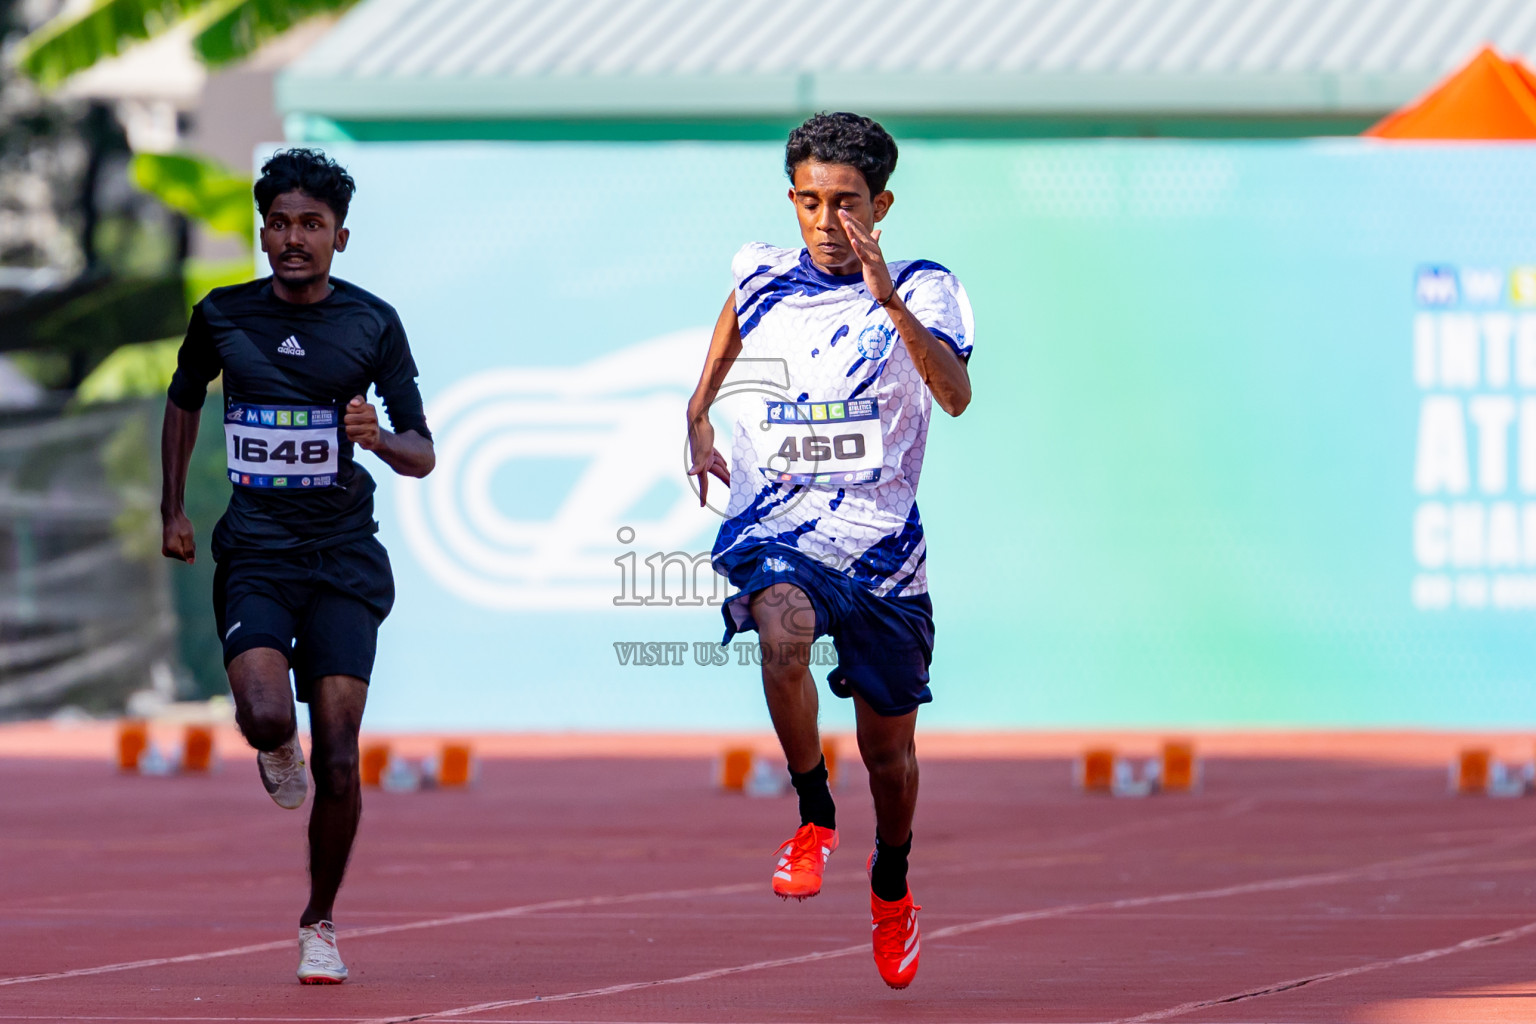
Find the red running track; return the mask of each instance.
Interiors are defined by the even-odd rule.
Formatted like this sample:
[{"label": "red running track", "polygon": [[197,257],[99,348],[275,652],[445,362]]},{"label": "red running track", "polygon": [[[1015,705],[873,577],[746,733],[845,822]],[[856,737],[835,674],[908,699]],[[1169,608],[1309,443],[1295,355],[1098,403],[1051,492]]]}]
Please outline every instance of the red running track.
[{"label": "red running track", "polygon": [[103,761],[0,757],[0,1021],[170,1021],[987,1022],[1461,1022],[1536,1021],[1536,819],[1529,801],[1447,797],[1443,766],[1273,755],[1208,759],[1203,794],[1128,801],[1075,794],[1066,758],[926,760],[913,860],[913,890],[925,909],[922,969],[912,989],[893,993],[879,982],[870,959],[864,855],[873,822],[859,773],[839,791],[843,842],[819,899],[783,905],[768,892],[772,852],[796,823],[790,798],[755,799],[713,792],[707,758],[540,758],[487,761],[472,792],[369,793],[358,848],[338,909],[339,940],[353,976],[343,987],[307,988],[294,982],[296,917],[304,902],[304,815],[274,808],[243,758],[209,779],[119,777]]}]

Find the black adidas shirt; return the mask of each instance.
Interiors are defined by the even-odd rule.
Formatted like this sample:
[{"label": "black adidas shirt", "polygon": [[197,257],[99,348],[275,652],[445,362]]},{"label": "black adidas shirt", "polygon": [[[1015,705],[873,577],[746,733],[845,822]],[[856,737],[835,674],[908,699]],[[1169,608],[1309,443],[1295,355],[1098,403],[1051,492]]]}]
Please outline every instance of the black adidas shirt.
[{"label": "black adidas shirt", "polygon": [[[373,516],[374,479],[352,460],[353,447],[340,424],[347,403],[374,385],[396,434],[409,430],[431,439],[415,379],[417,372],[403,327],[395,310],[376,296],[334,277],[332,294],[316,304],[298,305],[284,302],[273,293],[270,277],[213,291],[195,306],[169,391],[169,400],[186,411],[201,409],[210,382],[222,372],[225,404],[336,406],[339,440],[337,485],[303,491],[235,486],[228,509],[213,532],[212,555],[218,561],[227,553],[248,550],[300,552],[333,546],[372,535],[378,528]],[[202,424],[202,429],[224,430],[222,419]]]}]

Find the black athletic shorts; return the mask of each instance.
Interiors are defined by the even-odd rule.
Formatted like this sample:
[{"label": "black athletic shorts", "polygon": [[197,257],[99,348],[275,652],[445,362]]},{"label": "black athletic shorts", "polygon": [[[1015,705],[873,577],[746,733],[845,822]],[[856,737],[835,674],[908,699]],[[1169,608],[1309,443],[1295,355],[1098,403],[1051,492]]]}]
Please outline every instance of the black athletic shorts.
[{"label": "black athletic shorts", "polygon": [[299,701],[308,702],[314,679],[329,675],[349,675],[369,681],[375,657],[378,627],[390,611],[394,600],[393,578],[387,552],[375,537],[315,551],[289,554],[277,552],[239,551],[228,554],[217,566],[214,587],[214,606],[226,667],[238,655],[255,648],[272,648],[286,655],[292,668]]},{"label": "black athletic shorts", "polygon": [[932,604],[928,594],[878,598],[861,584],[787,545],[769,543],[742,549],[715,561],[728,566],[729,579],[741,591],[721,606],[726,626],[723,645],[739,632],[758,629],[750,605],[753,595],[781,582],[792,585],[805,593],[815,614],[814,637],[831,635],[837,655],[837,665],[826,678],[830,689],[837,697],[848,698],[856,692],[881,716],[902,716],[933,700],[929,685],[934,636]]}]

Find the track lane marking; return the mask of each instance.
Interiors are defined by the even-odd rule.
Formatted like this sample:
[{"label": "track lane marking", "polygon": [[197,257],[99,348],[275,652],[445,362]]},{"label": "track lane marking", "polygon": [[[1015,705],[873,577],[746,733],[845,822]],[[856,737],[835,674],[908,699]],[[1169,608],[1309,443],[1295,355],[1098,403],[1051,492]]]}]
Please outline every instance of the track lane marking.
[{"label": "track lane marking", "polygon": [[[1127,909],[1259,893],[1288,891],[1349,881],[1394,879],[1415,874],[1465,870],[1465,865],[1437,865],[1433,863],[1485,852],[1528,841],[1536,835],[1536,829],[1524,829],[1482,846],[1428,852],[1337,871],[1285,877],[1200,890],[1057,906],[995,916],[924,933],[929,942],[1020,923],[1063,917],[1085,912]],[[397,1024],[458,1018],[502,1009],[624,994],[639,990],[707,981],[734,975],[845,957],[870,950],[867,942],[851,946],[706,970],[669,978],[645,980],[555,994],[492,1001],[410,1015],[370,1018],[362,1024]],[[1536,923],[1525,927],[1536,930]]]},{"label": "track lane marking", "polygon": [[[728,895],[759,890],[758,883],[739,883],[698,889],[654,892],[604,897],[577,898],[456,915],[420,921],[348,929],[342,934],[351,939],[533,914],[545,911],[707,895]],[[218,959],[290,948],[295,940],[278,940],[213,951],[106,964],[93,967],[0,978],[0,987]],[[1222,807],[1201,810],[1187,814],[1111,826],[1094,831],[1039,841],[1032,849],[1074,848],[1140,831],[1155,830],[1185,823],[1188,819],[1227,818],[1251,810],[1254,801],[1245,798]],[[1035,867],[1039,854],[988,865],[940,865],[934,873],[951,874],[1008,866],[1017,862]],[[863,872],[844,872],[829,877],[852,877]]]},{"label": "track lane marking", "polygon": [[[148,1024],[194,1024],[201,1022],[228,1024],[235,1022],[272,1022],[276,1024],[366,1024],[363,1017],[297,1017],[290,1015],[280,1017],[226,1016],[185,1016],[61,1015],[57,1014],[37,1015],[0,1014],[0,1021],[84,1022],[88,1021],[141,1022]],[[698,1021],[617,1020],[599,1020],[580,1018],[481,1018],[472,1024],[703,1024]],[[987,1022],[966,1020],[958,1024],[1115,1024],[1115,1022],[1056,1022],[1004,1020]],[[1205,1021],[1200,1024],[1287,1024],[1271,1017],[1262,1021]],[[736,1022],[734,1024],[784,1024],[780,1021]],[[1316,1024],[1298,1020],[1297,1024]]]},{"label": "track lane marking", "polygon": [[1392,958],[1387,958],[1329,972],[1324,972],[1283,981],[1223,997],[1189,1002],[1165,1009],[1117,1020],[1112,1024],[1147,1024],[1202,1010],[1296,990],[1305,987],[1399,966],[1421,963],[1464,952],[1491,947],[1536,934],[1536,921],[1519,927],[1468,939],[1451,945]]},{"label": "track lane marking", "polygon": [[[930,940],[982,929],[1085,912],[1126,909],[1157,904],[1293,888],[1351,880],[1417,862],[1443,860],[1511,845],[1536,835],[1536,830],[1524,830],[1483,846],[1429,852],[1342,871],[1276,879],[1211,890],[1042,908],[931,931]],[[564,899],[418,921],[349,929],[346,936],[356,938],[530,915],[542,911],[751,892],[761,887],[756,883],[740,883],[687,890],[672,890],[612,896]],[[0,987],[218,959],[290,948],[293,940],[278,940],[219,950],[117,963],[64,971],[0,978]],[[845,956],[866,948],[862,945],[722,969],[727,974]],[[721,975],[711,971],[677,978],[629,984],[616,991],[705,980]],[[517,1002],[493,1004],[490,1008],[566,998],[589,998],[613,993],[611,987]],[[404,1021],[423,1019],[417,1016],[386,1019]],[[1084,837],[1079,836],[1064,845],[1077,845]],[[1242,813],[1236,805],[1225,813]],[[1117,833],[1121,828],[1102,830]],[[441,1011],[438,1016],[458,1011]]]},{"label": "track lane marking", "polygon": [[[1329,883],[1426,860],[1443,860],[1505,847],[1536,835],[1536,830],[1524,830],[1482,846],[1433,851],[1336,872],[1277,879],[1214,890],[1047,908],[939,929],[930,934],[930,939],[1014,923],[1108,909],[1112,910],[1192,899],[1208,899],[1254,891]],[[349,939],[531,915],[544,911],[751,892],[761,888],[757,883],[739,883],[686,890],[669,890],[611,896],[572,898],[397,924],[347,929]],[[218,959],[291,948],[293,940],[277,940],[226,949],[108,964],[93,967],[0,978],[1,987]],[[1115,835],[1185,823],[1188,818],[1233,817],[1253,809],[1257,802],[1249,797],[1213,810],[1115,826],[1090,833],[1040,841],[1037,848],[1076,847]],[[862,945],[720,970],[728,974],[850,955],[866,948]],[[718,975],[715,971],[680,978],[630,984],[621,990],[707,979]],[[610,994],[607,988],[527,1000],[531,1002]],[[946,866],[937,869],[940,874],[960,873],[977,869],[976,865]],[[390,1021],[412,1021],[423,1017],[386,1018]],[[441,1011],[438,1016],[456,1011]]]},{"label": "track lane marking", "polygon": [[[750,892],[763,888],[759,883],[737,883],[727,885],[607,896],[574,898],[519,905],[489,911],[473,912],[417,921],[349,929],[343,933],[349,939],[523,916],[547,910],[560,910],[592,906],[605,906],[665,899],[679,899]],[[195,962],[293,948],[296,938],[168,957],[151,958],[55,972],[0,978],[0,987],[125,971],[165,965]]]}]

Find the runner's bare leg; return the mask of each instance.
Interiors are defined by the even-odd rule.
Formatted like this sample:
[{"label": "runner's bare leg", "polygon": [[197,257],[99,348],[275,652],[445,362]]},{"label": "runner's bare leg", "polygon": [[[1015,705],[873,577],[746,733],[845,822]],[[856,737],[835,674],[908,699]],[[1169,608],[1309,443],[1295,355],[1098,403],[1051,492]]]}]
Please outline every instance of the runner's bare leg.
[{"label": "runner's bare leg", "polygon": [[316,679],[310,703],[312,746],[310,760],[316,791],[308,829],[311,891],[309,903],[299,921],[301,927],[333,918],[334,901],[341,885],[361,815],[358,737],[368,691],[367,682],[354,676],[336,675]]},{"label": "runner's bare leg", "polygon": [[808,666],[808,656],[814,633],[815,611],[804,591],[790,584],[779,583],[760,591],[751,598],[750,609],[757,625],[763,658],[762,670],[765,695],[773,724],[791,770],[803,774],[817,767],[822,756],[818,724],[819,702],[815,683]]}]

